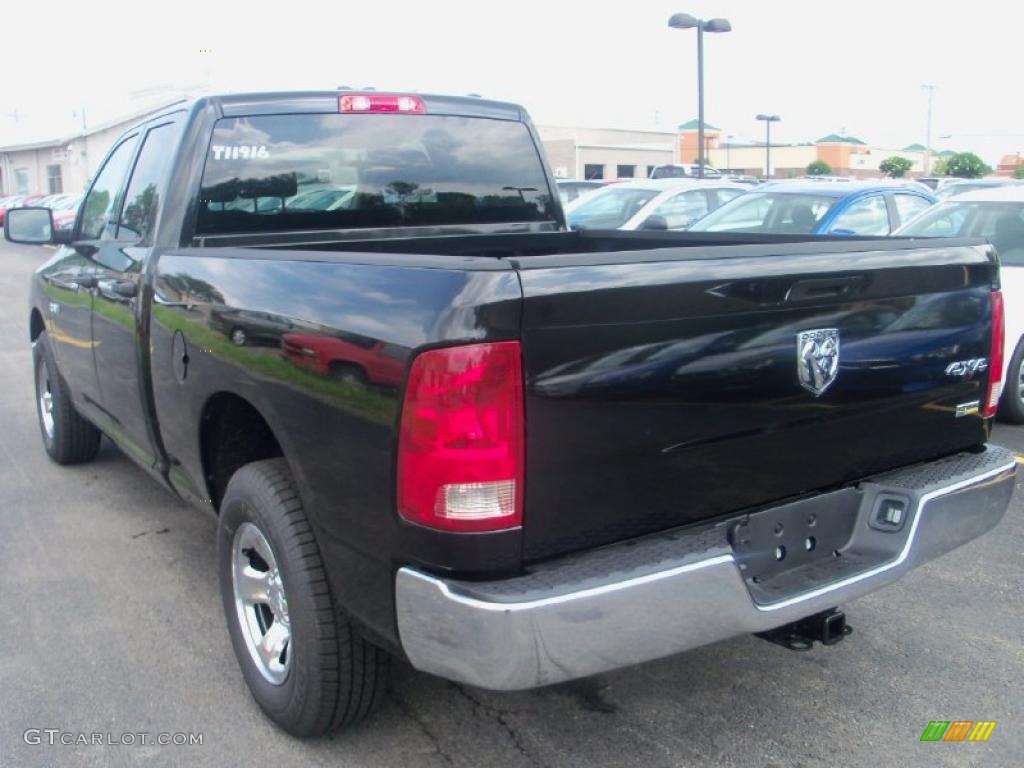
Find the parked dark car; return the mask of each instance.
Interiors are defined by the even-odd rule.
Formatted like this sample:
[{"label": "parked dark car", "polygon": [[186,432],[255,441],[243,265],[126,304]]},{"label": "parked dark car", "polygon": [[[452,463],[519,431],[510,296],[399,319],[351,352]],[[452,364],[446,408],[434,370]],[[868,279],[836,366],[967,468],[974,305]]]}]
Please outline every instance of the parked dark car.
[{"label": "parked dark car", "polygon": [[[647,178],[656,179],[681,178],[700,178],[700,168],[698,164],[693,164],[664,164],[653,166]],[[704,178],[720,178],[722,175],[718,170],[706,165],[704,166]]]},{"label": "parked dark car", "polygon": [[220,308],[209,311],[210,327],[224,333],[236,346],[251,345],[263,345],[276,346],[280,344],[283,335],[300,329],[300,325],[293,320],[275,313],[233,308]]},{"label": "parked dark car", "polygon": [[[987,242],[645,231],[569,230],[536,133],[522,107],[478,98],[347,91],[210,96],[151,116],[115,141],[85,196],[72,233],[55,231],[47,208],[11,209],[4,226],[8,240],[62,245],[33,277],[28,308],[39,428],[46,451],[60,465],[92,460],[105,433],[158,482],[216,518],[217,571],[229,634],[244,680],[266,715],[292,735],[320,734],[361,719],[382,699],[392,654],[424,672],[496,691],[535,688],[635,664],[752,631],[833,643],[846,635],[839,606],[992,529],[1009,505],[1017,464],[1012,452],[987,444],[1000,385],[1004,314],[996,254]],[[256,200],[289,200],[328,177],[356,185],[349,205],[328,209],[261,209]],[[331,361],[356,359],[354,347],[395,362],[371,387],[332,372]],[[250,346],[253,338],[276,339],[275,351]]]}]

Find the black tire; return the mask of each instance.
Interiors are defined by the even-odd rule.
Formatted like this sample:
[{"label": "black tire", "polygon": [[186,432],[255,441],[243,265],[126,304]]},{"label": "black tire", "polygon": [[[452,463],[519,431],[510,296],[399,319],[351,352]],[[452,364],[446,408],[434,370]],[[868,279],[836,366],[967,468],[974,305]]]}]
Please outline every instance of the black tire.
[{"label": "black tire", "polygon": [[[390,656],[364,639],[333,599],[320,552],[284,458],[252,462],[238,470],[230,479],[220,509],[217,546],[220,587],[231,640],[244,677],[256,701],[269,718],[294,737],[318,736],[363,719],[380,703],[386,690]],[[282,683],[268,681],[252,654],[236,600],[233,556],[237,531],[247,522],[255,526],[268,544],[287,592],[285,613],[290,630],[288,669]]]},{"label": "black tire", "polygon": [[1024,385],[1021,380],[1021,369],[1024,364],[1024,340],[1020,340],[1016,346],[1010,359],[1006,373],[1006,379],[1003,383],[1003,391],[1000,401],[999,414],[1002,419],[1013,424],[1024,424]]},{"label": "black tire", "polygon": [[[101,432],[77,412],[71,400],[70,394],[58,371],[47,334],[44,330],[37,338],[33,346],[34,375],[37,417],[45,449],[50,458],[58,464],[65,465],[88,462],[96,456],[101,443]],[[49,402],[52,429],[47,429],[47,421],[44,415],[45,402]]]},{"label": "black tire", "polygon": [[368,386],[368,379],[367,375],[363,369],[357,365],[346,363],[337,363],[331,365],[329,370],[331,378],[336,381],[343,382],[351,385],[363,387]]}]

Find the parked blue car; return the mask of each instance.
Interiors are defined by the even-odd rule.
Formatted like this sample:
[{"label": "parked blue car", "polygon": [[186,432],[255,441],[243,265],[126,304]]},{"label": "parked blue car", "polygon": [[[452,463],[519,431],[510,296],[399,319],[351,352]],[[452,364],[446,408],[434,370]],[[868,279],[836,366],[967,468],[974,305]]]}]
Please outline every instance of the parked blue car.
[{"label": "parked blue car", "polygon": [[916,185],[881,184],[876,182],[800,181],[773,182],[763,185],[727,203],[696,222],[688,230],[692,232],[720,232],[849,236],[885,236],[936,202],[936,198]]}]

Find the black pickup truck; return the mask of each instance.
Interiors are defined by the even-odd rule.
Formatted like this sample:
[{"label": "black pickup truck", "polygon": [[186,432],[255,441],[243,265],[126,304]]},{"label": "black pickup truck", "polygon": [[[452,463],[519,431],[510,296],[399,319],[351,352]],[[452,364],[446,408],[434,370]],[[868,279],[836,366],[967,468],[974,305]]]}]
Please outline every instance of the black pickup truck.
[{"label": "black pickup truck", "polygon": [[294,735],[320,734],[363,717],[380,698],[391,654],[426,672],[488,689],[526,689],[644,662],[742,633],[759,633],[791,643],[838,640],[844,630],[840,605],[993,528],[1008,506],[1016,467],[1012,453],[986,444],[1000,389],[1003,314],[996,254],[986,242],[566,230],[554,182],[529,119],[519,106],[473,98],[340,91],[210,96],[150,118],[117,140],[92,183],[69,238],[55,231],[44,208],[8,211],[4,232],[13,242],[63,242],[31,282],[30,318],[39,423],[47,452],[60,465],[90,460],[104,433],[161,484],[217,517],[220,587],[231,638],[247,683],[267,715]]}]

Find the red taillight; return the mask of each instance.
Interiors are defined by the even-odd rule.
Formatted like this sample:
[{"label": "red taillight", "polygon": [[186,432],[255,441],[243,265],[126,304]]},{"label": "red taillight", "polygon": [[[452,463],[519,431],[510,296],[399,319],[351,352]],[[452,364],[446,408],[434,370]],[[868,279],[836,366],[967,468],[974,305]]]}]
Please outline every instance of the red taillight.
[{"label": "red taillight", "polygon": [[347,93],[339,96],[339,112],[346,113],[398,113],[421,114],[426,112],[425,102],[419,96],[402,94],[368,93]]},{"label": "red taillight", "polygon": [[989,383],[986,403],[983,412],[984,417],[991,417],[996,414],[1002,390],[1002,379],[1004,355],[1005,315],[1004,300],[1000,291],[992,291],[991,298],[992,333],[989,361]]},{"label": "red taillight", "polygon": [[494,531],[522,525],[524,461],[524,430],[522,364],[518,341],[476,344],[425,351],[414,360],[407,384],[399,434],[397,496],[398,512],[404,519],[430,527],[452,531]]}]

